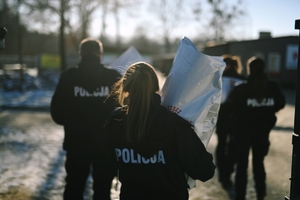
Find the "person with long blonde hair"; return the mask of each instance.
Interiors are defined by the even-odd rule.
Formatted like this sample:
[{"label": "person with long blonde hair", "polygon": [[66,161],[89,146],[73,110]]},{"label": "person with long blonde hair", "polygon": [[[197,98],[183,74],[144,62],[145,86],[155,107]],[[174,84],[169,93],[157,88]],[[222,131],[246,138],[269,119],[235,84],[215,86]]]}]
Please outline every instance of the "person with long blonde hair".
[{"label": "person with long blonde hair", "polygon": [[243,66],[242,65],[239,57],[235,55],[225,54],[222,56],[226,66],[222,76],[222,82],[223,86],[222,91],[222,97],[223,101],[220,106],[220,109],[218,115],[218,119],[216,127],[216,133],[218,141],[215,152],[215,156],[216,164],[218,172],[218,179],[223,188],[229,192],[232,189],[233,185],[232,181],[230,179],[231,174],[233,173],[234,167],[234,162],[231,157],[228,156],[230,150],[229,147],[229,143],[232,132],[232,127],[234,122],[231,116],[231,110],[224,103],[228,95],[233,88],[238,84],[243,82],[247,78],[242,75]]},{"label": "person with long blonde hair", "polygon": [[157,200],[161,199],[184,200],[188,200],[188,192],[187,175],[194,179],[200,180],[204,182],[210,179],[214,176],[215,167],[212,156],[205,148],[203,144],[194,131],[192,125],[175,113],[171,112],[161,105],[161,98],[159,94],[159,83],[155,70],[150,64],[143,62],[138,62],[131,65],[127,70],[123,78],[116,83],[112,94],[118,99],[121,108],[116,110],[112,117],[106,126],[110,149],[115,153],[116,160],[119,171],[119,178],[121,185],[120,200],[154,199]]}]

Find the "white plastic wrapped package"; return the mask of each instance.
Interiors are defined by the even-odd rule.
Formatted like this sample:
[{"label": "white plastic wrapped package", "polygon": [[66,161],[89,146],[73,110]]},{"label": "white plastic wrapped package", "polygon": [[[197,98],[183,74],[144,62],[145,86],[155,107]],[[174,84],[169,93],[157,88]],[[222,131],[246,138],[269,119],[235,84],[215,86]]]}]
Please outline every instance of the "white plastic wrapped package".
[{"label": "white plastic wrapped package", "polygon": [[120,56],[114,61],[113,62],[109,64],[109,66],[115,69],[123,76],[125,73],[128,67],[132,64],[136,62],[140,62],[141,61],[145,62],[145,60],[136,49],[135,47],[131,46]]},{"label": "white plastic wrapped package", "polygon": [[215,127],[217,121],[217,117],[221,101],[222,91],[222,83],[221,78],[225,67],[225,63],[221,56],[209,56],[199,52],[192,42],[188,38],[184,37],[180,42],[169,74],[162,89],[162,104],[166,107],[175,112],[195,126],[195,131],[205,146],[207,146]]},{"label": "white plastic wrapped package", "polygon": [[[221,77],[226,65],[222,57],[210,56],[201,53],[188,38],[184,37],[180,42],[169,74],[162,89],[162,104],[170,110],[178,114],[193,125],[196,133],[206,148],[212,135],[217,121],[218,112],[220,107],[222,92],[222,84]],[[191,188],[195,187],[195,181],[189,177],[188,179],[188,183]]]}]

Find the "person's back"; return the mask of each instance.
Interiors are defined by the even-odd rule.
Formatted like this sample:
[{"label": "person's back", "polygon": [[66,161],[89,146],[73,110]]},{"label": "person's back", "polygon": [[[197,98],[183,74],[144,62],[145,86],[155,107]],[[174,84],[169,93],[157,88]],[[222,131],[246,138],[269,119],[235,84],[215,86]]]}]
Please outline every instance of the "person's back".
[{"label": "person's back", "polygon": [[[158,87],[153,90],[150,85],[156,85],[159,83],[152,83],[152,79],[148,82],[146,77],[150,77],[148,70],[155,76],[154,71],[151,67],[144,63],[139,63],[131,65],[137,69],[135,69],[125,75],[125,79],[121,80],[121,84],[125,84],[123,93],[128,91],[129,99],[129,105],[123,107],[114,114],[107,126],[110,141],[110,145],[115,151],[119,168],[119,179],[122,184],[120,198],[121,200],[150,199],[188,199],[188,187],[185,173],[194,179],[205,181],[213,177],[215,167],[212,161],[212,155],[207,152],[203,144],[194,131],[189,123],[174,113],[172,113],[162,106],[160,97],[157,93]],[[140,130],[136,118],[131,118],[133,124],[130,123],[130,109],[135,110],[135,104],[130,104],[133,95],[132,88],[127,88],[126,82],[133,73],[137,74],[145,73],[142,79],[145,85],[151,91],[151,95],[146,95],[150,101],[147,117],[143,126],[144,130]],[[144,101],[140,98],[140,103]],[[134,88],[138,91],[140,89]],[[139,133],[145,131],[140,135]]]},{"label": "person's back", "polygon": [[52,118],[56,123],[64,126],[65,136],[63,145],[63,149],[67,152],[65,165],[67,174],[66,181],[66,186],[64,194],[64,199],[83,199],[86,181],[91,171],[92,172],[94,185],[94,199],[110,199],[110,192],[111,182],[115,174],[108,160],[104,147],[104,130],[103,125],[113,107],[116,106],[111,99],[106,100],[114,83],[121,77],[116,71],[107,68],[101,64],[100,60],[102,53],[102,45],[100,41],[91,39],[84,39],[80,45],[80,62],[77,67],[71,68],[62,73],[51,102],[51,114]]},{"label": "person's back", "polygon": [[[64,143],[64,149],[70,150],[71,149],[81,149],[89,148],[97,144],[94,137],[100,135],[104,122],[112,109],[113,109],[113,103],[109,101],[105,103],[106,99],[110,92],[112,85],[119,79],[117,79],[120,75],[116,72],[103,66],[103,65],[99,63],[99,58],[92,56],[82,59],[78,67],[69,69],[67,72],[62,73],[59,87],[64,87],[60,90],[63,94],[55,94],[61,96],[57,98],[55,96],[52,102],[52,115],[54,120],[58,123],[64,125],[66,133],[66,137]],[[60,101],[58,98],[64,98],[64,104],[60,107],[56,107],[56,99]],[[85,135],[81,133],[85,131]]]},{"label": "person's back", "polygon": [[[277,83],[269,80],[265,73],[261,72],[256,73],[256,72],[254,66],[251,73],[247,79],[247,82],[237,86],[228,98],[227,103],[230,103],[230,109],[234,112],[235,118],[235,124],[236,128],[240,127],[240,129],[246,129],[251,131],[255,130],[259,130],[265,127],[267,130],[271,130],[275,124],[276,120],[275,113],[284,107],[285,103],[285,98],[280,89]],[[253,65],[257,62],[261,62],[259,60],[252,61]]]},{"label": "person's back", "polygon": [[240,85],[234,88],[227,98],[226,104],[229,106],[233,113],[235,123],[234,130],[234,135],[231,141],[231,145],[234,149],[233,153],[237,163],[235,179],[236,200],[245,200],[246,193],[248,160],[250,149],[252,152],[252,163],[253,175],[255,183],[255,188],[257,196],[257,200],[263,200],[266,195],[266,174],[264,166],[264,159],[268,152],[270,144],[269,139],[270,130],[275,126],[276,121],[276,117],[275,113],[285,106],[285,98],[280,89],[278,84],[269,80],[265,72],[265,64],[262,59],[253,57],[248,60],[248,68],[250,73],[246,83]]}]

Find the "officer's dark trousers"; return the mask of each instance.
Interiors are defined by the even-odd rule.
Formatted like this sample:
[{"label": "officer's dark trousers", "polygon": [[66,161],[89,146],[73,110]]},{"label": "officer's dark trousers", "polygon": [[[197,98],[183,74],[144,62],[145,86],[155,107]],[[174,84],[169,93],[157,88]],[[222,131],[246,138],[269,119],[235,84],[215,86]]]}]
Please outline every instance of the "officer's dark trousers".
[{"label": "officer's dark trousers", "polygon": [[91,172],[93,181],[93,193],[94,191],[93,198],[95,200],[110,200],[110,192],[112,181],[115,174],[113,170],[106,167],[104,167],[105,161],[98,153],[92,152],[67,151],[65,167],[67,175],[66,178],[66,184],[64,194],[64,200],[84,200],[84,193],[86,186],[87,180]]},{"label": "officer's dark trousers", "polygon": [[266,196],[266,174],[264,166],[264,157],[267,155],[269,147],[268,133],[260,133],[262,134],[256,133],[255,136],[248,136],[254,133],[246,133],[244,132],[241,136],[237,137],[235,141],[236,145],[236,169],[235,184],[236,200],[245,200],[247,184],[247,176],[248,160],[250,149],[252,149],[252,159],[253,175],[255,184],[255,188],[256,192],[258,198]]},{"label": "officer's dark trousers", "polygon": [[216,163],[218,171],[219,179],[220,182],[225,183],[229,181],[229,176],[226,176],[226,175],[234,170],[230,169],[232,168],[228,169],[228,154],[227,156],[228,150],[228,140],[229,136],[228,132],[223,132],[219,131],[218,133],[217,131],[218,142],[216,148]]}]

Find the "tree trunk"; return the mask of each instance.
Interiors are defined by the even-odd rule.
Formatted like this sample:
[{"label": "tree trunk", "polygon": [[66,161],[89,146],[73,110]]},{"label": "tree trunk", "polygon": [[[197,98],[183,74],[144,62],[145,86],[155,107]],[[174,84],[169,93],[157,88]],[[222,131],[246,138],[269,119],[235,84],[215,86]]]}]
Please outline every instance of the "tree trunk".
[{"label": "tree trunk", "polygon": [[20,0],[18,0],[17,17],[18,36],[18,60],[20,65],[19,74],[20,80],[19,85],[19,89],[22,93],[23,89],[24,78],[23,71],[23,65],[22,48],[23,44],[22,43],[22,29],[20,21],[20,15],[19,11],[21,3]]},{"label": "tree trunk", "polygon": [[66,66],[65,51],[65,37],[64,33],[65,25],[65,20],[64,16],[65,10],[65,5],[64,0],[61,0],[61,18],[60,35],[59,45],[60,47],[60,67],[61,71],[65,71],[66,70]]}]

